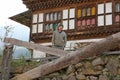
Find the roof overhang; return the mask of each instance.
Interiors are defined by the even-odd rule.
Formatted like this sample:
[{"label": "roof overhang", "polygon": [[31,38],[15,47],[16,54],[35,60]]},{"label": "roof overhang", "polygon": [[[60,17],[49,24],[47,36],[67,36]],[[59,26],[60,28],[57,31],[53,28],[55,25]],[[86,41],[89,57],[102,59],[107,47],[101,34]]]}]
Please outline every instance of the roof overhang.
[{"label": "roof overhang", "polygon": [[31,18],[32,14],[31,11],[27,10],[29,11],[26,11],[24,12],[11,17],[8,18],[10,19],[17,22],[29,27],[30,27],[31,22]]}]

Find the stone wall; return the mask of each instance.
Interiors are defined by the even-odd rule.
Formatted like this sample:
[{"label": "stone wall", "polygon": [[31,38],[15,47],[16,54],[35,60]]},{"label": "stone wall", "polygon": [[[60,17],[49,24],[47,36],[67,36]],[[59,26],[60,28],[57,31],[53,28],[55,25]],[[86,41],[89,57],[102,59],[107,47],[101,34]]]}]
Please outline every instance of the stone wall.
[{"label": "stone wall", "polygon": [[39,80],[120,80],[120,55],[117,55],[114,54],[110,55],[105,55],[97,57],[94,57],[88,58],[84,60],[79,62],[78,64],[72,65],[67,68],[61,70],[57,72],[55,72],[51,74],[50,74],[38,79]]}]

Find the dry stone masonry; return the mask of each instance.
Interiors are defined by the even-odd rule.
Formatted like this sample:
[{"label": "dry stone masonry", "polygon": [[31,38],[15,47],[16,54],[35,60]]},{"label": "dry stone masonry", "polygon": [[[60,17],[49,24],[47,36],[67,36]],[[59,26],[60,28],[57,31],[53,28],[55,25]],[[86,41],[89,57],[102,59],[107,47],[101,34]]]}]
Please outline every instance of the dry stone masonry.
[{"label": "dry stone masonry", "polygon": [[85,59],[86,60],[81,61],[77,64],[69,66],[69,67],[53,73],[48,75],[38,79],[41,80],[120,80],[120,55],[116,55],[113,54],[109,55],[105,55],[97,57],[93,57]]}]

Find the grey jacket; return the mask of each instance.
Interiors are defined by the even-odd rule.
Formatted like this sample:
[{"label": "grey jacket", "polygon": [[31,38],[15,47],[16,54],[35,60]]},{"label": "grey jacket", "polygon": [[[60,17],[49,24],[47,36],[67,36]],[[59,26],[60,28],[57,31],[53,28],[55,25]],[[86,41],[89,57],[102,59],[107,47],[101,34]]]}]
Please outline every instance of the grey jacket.
[{"label": "grey jacket", "polygon": [[58,32],[57,30],[53,32],[52,39],[52,44],[55,46],[60,46],[64,48],[66,45],[67,40],[67,36],[65,32],[64,31],[60,32]]}]

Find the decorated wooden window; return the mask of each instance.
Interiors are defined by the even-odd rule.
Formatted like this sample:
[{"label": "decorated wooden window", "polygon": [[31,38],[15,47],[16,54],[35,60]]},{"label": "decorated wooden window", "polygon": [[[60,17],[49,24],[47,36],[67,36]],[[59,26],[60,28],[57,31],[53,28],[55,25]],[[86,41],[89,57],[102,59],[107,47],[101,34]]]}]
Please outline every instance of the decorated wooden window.
[{"label": "decorated wooden window", "polygon": [[56,30],[59,23],[61,23],[62,15],[61,13],[63,12],[59,11],[58,12],[54,12],[46,13],[45,18],[45,23],[44,21],[45,26],[44,27],[44,31],[48,33],[50,32],[50,33]]},{"label": "decorated wooden window", "polygon": [[43,22],[44,14],[42,13],[36,13],[38,14],[33,14],[32,27],[32,33],[42,33],[43,31],[43,24],[44,20]]},{"label": "decorated wooden window", "polygon": [[106,25],[112,25],[112,2],[108,2],[106,3],[98,4],[98,21],[97,19],[98,23],[98,26],[106,26],[104,25],[108,26]]},{"label": "decorated wooden window", "polygon": [[[96,23],[95,24],[96,20],[96,15],[95,17],[96,13],[96,7],[92,5],[91,6],[89,5],[90,6],[85,7],[87,6],[83,7],[78,8],[80,7],[78,7],[77,12],[77,27],[79,30],[84,29],[88,29],[86,28],[93,29],[91,28],[97,26],[95,25]],[[93,19],[92,20],[92,18],[93,18]]]},{"label": "decorated wooden window", "polygon": [[63,10],[63,22],[62,22],[64,26],[64,28],[62,29],[66,30],[70,29],[68,30],[75,29],[75,8],[71,8],[69,9]]}]

